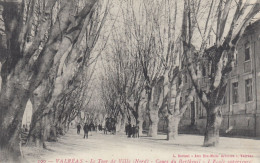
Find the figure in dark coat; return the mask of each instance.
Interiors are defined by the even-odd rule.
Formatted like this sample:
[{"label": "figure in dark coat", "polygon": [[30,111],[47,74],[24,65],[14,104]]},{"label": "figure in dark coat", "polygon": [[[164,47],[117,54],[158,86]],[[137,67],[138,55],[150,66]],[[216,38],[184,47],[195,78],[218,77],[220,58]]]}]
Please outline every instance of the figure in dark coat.
[{"label": "figure in dark coat", "polygon": [[84,133],[84,137],[83,138],[85,138],[85,137],[88,138],[88,132],[89,128],[87,124],[85,122],[84,128],[83,126]]},{"label": "figure in dark coat", "polygon": [[136,126],[135,131],[135,137],[139,138],[139,126]]},{"label": "figure in dark coat", "polygon": [[126,123],[125,128],[126,135],[128,135],[128,125]]},{"label": "figure in dark coat", "polygon": [[77,126],[77,134],[80,134],[81,125],[79,123]]},{"label": "figure in dark coat", "polygon": [[135,125],[133,125],[132,130],[132,137],[135,138],[136,136],[136,129]]},{"label": "figure in dark coat", "polygon": [[130,138],[132,134],[132,127],[130,123],[128,126],[128,137]]}]

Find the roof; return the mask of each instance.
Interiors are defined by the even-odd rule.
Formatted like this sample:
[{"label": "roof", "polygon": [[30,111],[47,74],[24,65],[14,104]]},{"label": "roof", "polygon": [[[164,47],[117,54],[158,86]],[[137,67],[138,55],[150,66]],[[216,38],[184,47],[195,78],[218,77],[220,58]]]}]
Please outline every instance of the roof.
[{"label": "roof", "polygon": [[248,26],[246,28],[243,35],[248,34],[254,33],[254,31],[255,29],[260,27],[260,19],[255,20],[257,21],[251,22],[250,22]]}]

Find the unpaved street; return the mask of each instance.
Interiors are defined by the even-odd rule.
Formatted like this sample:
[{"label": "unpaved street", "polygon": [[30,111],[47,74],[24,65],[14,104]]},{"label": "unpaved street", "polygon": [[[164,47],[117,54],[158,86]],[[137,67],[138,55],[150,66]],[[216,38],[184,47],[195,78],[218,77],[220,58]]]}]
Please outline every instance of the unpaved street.
[{"label": "unpaved street", "polygon": [[112,134],[105,135],[101,132],[89,132],[89,139],[83,139],[83,133],[77,135],[75,129],[71,129],[65,136],[60,137],[58,142],[47,143],[47,149],[42,149],[23,147],[23,151],[25,158],[28,162],[45,162],[70,163],[75,162],[98,163],[118,163],[170,163],[175,161],[179,163],[195,163],[200,162],[211,163],[223,163],[229,160],[234,163],[260,162],[260,140],[233,138],[227,138],[221,137],[219,146],[215,148],[202,147],[203,136],[185,135],[180,135],[178,139],[172,143],[165,140],[166,135],[159,135],[155,138],[147,137],[144,136],[139,138],[127,138],[125,134],[110,135]]}]

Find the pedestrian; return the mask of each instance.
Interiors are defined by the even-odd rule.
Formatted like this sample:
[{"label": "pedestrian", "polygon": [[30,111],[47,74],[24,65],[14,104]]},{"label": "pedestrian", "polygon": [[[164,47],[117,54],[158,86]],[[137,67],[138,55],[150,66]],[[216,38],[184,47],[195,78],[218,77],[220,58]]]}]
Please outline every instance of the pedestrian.
[{"label": "pedestrian", "polygon": [[112,134],[115,135],[116,133],[116,128],[115,124],[112,128]]},{"label": "pedestrian", "polygon": [[139,126],[136,126],[135,131],[136,137],[139,138]]},{"label": "pedestrian", "polygon": [[84,133],[84,137],[83,137],[85,140],[85,136],[88,140],[88,126],[85,122],[84,128],[83,126]]},{"label": "pedestrian", "polygon": [[136,130],[135,132],[136,128],[135,125],[133,125],[132,130],[132,137],[135,138],[136,134]]},{"label": "pedestrian", "polygon": [[104,134],[107,134],[107,130],[108,130],[106,126],[105,126],[103,130],[104,130]]},{"label": "pedestrian", "polygon": [[77,126],[77,134],[80,134],[80,131],[81,127],[80,122]]},{"label": "pedestrian", "polygon": [[130,138],[132,134],[132,129],[130,128],[132,128],[130,123],[128,126],[128,138]]}]

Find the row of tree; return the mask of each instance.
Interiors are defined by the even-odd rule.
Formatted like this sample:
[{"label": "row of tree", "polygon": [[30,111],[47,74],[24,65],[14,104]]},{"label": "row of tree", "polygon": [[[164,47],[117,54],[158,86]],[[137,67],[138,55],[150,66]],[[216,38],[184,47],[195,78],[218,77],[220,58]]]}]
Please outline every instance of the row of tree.
[{"label": "row of tree", "polygon": [[[131,0],[127,0],[121,3],[119,11],[121,18],[112,35],[109,51],[110,55],[107,58],[102,85],[102,97],[109,116],[116,118],[122,128],[126,122],[134,122],[139,128],[139,133],[142,134],[142,126],[145,116],[149,117],[149,127],[148,136],[157,136],[159,114],[163,115],[166,119],[168,127],[167,140],[174,140],[178,133],[178,127],[180,120],[187,108],[193,100],[196,95],[206,110],[207,117],[206,131],[204,141],[204,146],[214,146],[218,144],[219,140],[219,131],[222,119],[222,115],[220,107],[226,90],[227,82],[227,76],[232,69],[236,44],[242,36],[245,29],[260,9],[260,1],[252,2],[239,0],[237,1],[230,0],[222,1],[210,0],[206,1],[196,0],[173,1],[167,0],[145,0],[141,2]],[[207,77],[208,81],[208,85],[206,89],[200,86],[202,75]],[[188,90],[185,86],[187,76],[191,81],[192,85]]]},{"label": "row of tree", "polygon": [[99,39],[100,34],[108,13],[108,5],[107,1],[98,2],[96,0],[0,0],[0,47],[1,69],[0,117],[0,149],[1,161],[8,162],[18,162],[21,160],[20,141],[19,137],[23,114],[27,103],[30,99],[33,109],[32,118],[27,145],[44,147],[44,141],[55,141],[58,134],[64,134],[70,123],[88,103],[89,81],[93,73],[89,68],[92,62],[91,57],[95,58],[92,52]]}]

